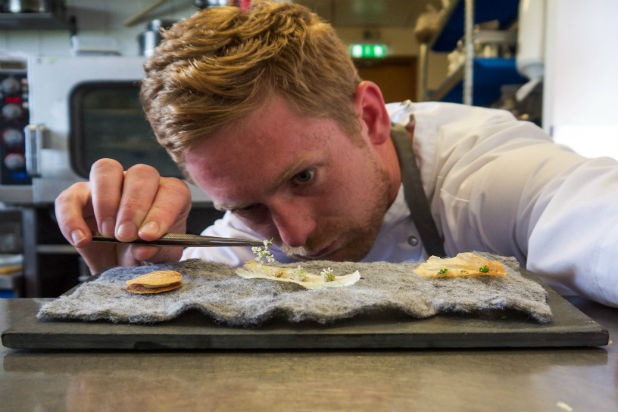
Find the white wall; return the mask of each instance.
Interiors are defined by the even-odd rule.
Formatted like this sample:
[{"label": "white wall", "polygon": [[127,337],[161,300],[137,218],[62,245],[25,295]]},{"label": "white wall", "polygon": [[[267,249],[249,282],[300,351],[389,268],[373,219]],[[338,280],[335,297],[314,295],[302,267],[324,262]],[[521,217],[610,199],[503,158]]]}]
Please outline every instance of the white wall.
[{"label": "white wall", "polygon": [[607,156],[618,158],[618,0],[548,0],[547,5],[546,59],[545,64],[546,81],[544,87],[544,128],[552,134],[555,141],[565,144],[584,155],[592,157]]}]

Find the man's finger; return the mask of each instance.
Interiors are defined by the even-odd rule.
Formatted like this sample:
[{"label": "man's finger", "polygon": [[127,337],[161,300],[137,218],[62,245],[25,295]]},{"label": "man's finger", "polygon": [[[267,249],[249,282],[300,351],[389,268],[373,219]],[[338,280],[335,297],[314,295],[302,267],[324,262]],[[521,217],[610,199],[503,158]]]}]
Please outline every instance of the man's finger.
[{"label": "man's finger", "polygon": [[178,179],[174,178],[161,178],[158,191],[155,197],[154,201],[139,230],[139,237],[145,240],[155,240],[170,231],[184,233],[186,229],[186,221],[191,205],[191,194],[189,189],[185,183]]},{"label": "man's finger", "polygon": [[55,200],[55,215],[57,219],[60,230],[69,243],[76,247],[81,247],[89,243],[91,239],[91,229],[86,221],[86,217],[92,214],[90,202],[91,199],[89,183],[85,182],[80,182],[73,185],[61,193]]},{"label": "man's finger", "polygon": [[126,171],[123,183],[122,194],[118,211],[116,218],[115,237],[122,241],[131,241],[138,238],[138,230],[142,225],[144,218],[152,206],[154,200],[159,188],[160,177],[158,172],[151,166],[141,164],[133,166]]},{"label": "man's finger", "polygon": [[118,210],[121,197],[123,178],[123,168],[120,163],[112,159],[100,159],[93,164],[91,168],[90,175],[93,208],[97,224],[98,231],[104,235],[113,238],[116,224],[116,217]]}]

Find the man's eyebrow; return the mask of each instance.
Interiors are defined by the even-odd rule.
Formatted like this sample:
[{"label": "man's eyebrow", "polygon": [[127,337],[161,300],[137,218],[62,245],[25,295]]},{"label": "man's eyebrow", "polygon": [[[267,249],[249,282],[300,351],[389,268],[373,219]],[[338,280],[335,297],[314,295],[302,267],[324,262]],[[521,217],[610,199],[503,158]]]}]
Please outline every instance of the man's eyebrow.
[{"label": "man's eyebrow", "polygon": [[274,183],[273,188],[277,188],[286,182],[290,179],[296,174],[298,169],[301,165],[308,160],[305,158],[301,158],[288,167]]},{"label": "man's eyebrow", "polygon": [[[272,187],[272,189],[276,189],[283,184],[293,177],[300,166],[308,160],[305,158],[301,158],[286,168],[279,178],[275,182]],[[241,209],[252,205],[253,204],[237,203],[221,203],[213,202],[213,206],[216,210],[223,211]]]}]

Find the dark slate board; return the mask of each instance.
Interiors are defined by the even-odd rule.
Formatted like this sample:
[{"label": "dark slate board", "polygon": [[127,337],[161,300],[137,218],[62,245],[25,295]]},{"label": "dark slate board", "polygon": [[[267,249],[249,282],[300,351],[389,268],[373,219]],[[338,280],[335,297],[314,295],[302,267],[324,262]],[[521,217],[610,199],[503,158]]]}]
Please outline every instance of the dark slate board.
[{"label": "dark slate board", "polygon": [[274,321],[254,330],[217,325],[198,312],[188,312],[173,321],[151,325],[119,324],[104,322],[43,322],[35,318],[40,306],[46,299],[27,300],[23,307],[24,315],[2,334],[2,344],[8,348],[80,350],[87,349],[152,350],[253,349],[410,349],[433,348],[511,348],[534,347],[583,347],[608,345],[609,332],[580,311],[547,286],[548,302],[554,314],[553,323],[543,325],[527,319],[517,313],[500,313],[477,316],[437,316],[427,319],[417,320],[398,314],[386,313],[325,325],[306,323],[295,324]]}]

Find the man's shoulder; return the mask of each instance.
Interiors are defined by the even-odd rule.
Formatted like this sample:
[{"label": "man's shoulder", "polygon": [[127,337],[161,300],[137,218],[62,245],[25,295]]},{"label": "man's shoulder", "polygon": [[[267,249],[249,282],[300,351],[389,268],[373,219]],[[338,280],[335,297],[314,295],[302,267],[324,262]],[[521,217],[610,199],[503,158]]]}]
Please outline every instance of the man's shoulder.
[{"label": "man's shoulder", "polygon": [[403,125],[407,124],[410,115],[414,115],[416,126],[428,131],[434,131],[441,127],[456,124],[459,129],[477,126],[498,121],[516,121],[515,117],[509,112],[501,109],[481,107],[454,103],[442,102],[413,102],[407,100],[402,102],[390,103],[386,105],[392,123]]},{"label": "man's shoulder", "polygon": [[414,104],[414,112],[415,116],[421,116],[425,115],[443,119],[446,122],[457,120],[461,118],[471,119],[472,118],[484,119],[493,118],[502,118],[515,120],[514,116],[507,110],[454,103],[442,102],[421,102]]}]

